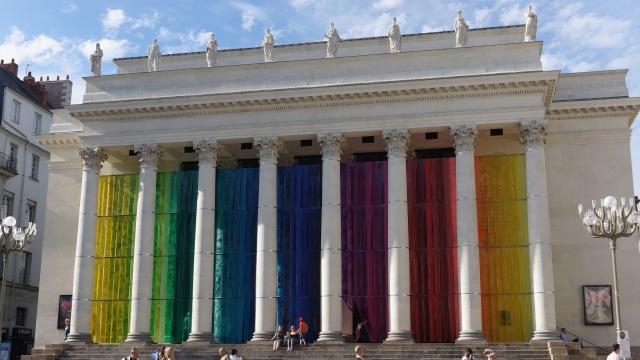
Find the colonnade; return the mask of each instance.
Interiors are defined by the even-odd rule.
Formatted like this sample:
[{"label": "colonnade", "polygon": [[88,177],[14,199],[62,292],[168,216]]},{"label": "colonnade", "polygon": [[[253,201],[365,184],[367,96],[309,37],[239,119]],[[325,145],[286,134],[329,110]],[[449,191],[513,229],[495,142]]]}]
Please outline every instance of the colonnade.
[{"label": "colonnade", "polygon": [[[555,339],[555,309],[544,144],[545,129],[543,121],[530,121],[519,124],[525,147],[529,246],[535,323],[532,340]],[[459,125],[450,128],[456,153],[457,239],[460,322],[459,342],[483,342],[475,173],[475,150],[477,127],[469,125]],[[409,130],[396,128],[383,131],[388,160],[388,329],[387,342],[412,342],[410,309],[409,234],[407,197],[406,159],[410,136]],[[320,300],[321,314],[319,342],[342,342],[341,229],[340,163],[345,137],[339,133],[318,134],[322,157],[321,262]],[[276,323],[277,244],[276,240],[277,216],[277,163],[282,144],[278,137],[260,137],[253,140],[259,154],[259,190],[256,250],[255,327],[252,341],[270,340]],[[209,342],[212,337],[212,309],[210,296],[213,292],[215,193],[216,161],[221,145],[213,140],[200,140],[193,143],[199,159],[198,188],[196,212],[191,331],[189,341]],[[134,246],[130,321],[127,342],[150,342],[151,286],[153,254],[155,203],[157,164],[163,153],[157,144],[135,145],[140,167]],[[89,341],[95,248],[98,181],[102,162],[106,159],[105,151],[98,147],[80,147],[83,169],[73,286],[70,341]]]}]

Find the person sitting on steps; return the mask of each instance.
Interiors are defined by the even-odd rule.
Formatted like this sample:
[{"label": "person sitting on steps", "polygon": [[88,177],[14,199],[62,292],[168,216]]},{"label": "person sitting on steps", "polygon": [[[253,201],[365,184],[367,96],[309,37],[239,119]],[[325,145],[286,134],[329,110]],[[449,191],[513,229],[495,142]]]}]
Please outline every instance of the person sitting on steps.
[{"label": "person sitting on steps", "polygon": [[282,325],[278,325],[278,328],[271,340],[273,341],[273,346],[272,351],[274,351],[278,350],[284,340],[285,336],[285,332]]}]

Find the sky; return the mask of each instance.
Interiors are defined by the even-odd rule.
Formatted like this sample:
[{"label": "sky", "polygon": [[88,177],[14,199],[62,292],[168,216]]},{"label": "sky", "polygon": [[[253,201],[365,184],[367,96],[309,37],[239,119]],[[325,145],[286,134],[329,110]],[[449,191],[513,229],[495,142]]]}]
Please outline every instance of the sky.
[{"label": "sky", "polygon": [[[397,16],[402,33],[410,33],[452,30],[456,10],[461,9],[470,28],[523,24],[526,6],[531,3],[539,17],[538,39],[544,42],[542,61],[544,70],[559,70],[570,72],[623,68],[630,69],[627,80],[631,96],[640,96],[640,30],[640,2],[636,0],[531,0],[464,1],[424,0],[215,0],[206,1],[184,0],[127,1],[71,0],[11,1],[11,8],[4,6],[0,16],[0,60],[15,58],[20,67],[20,76],[31,70],[35,78],[68,74],[74,83],[72,103],[79,103],[85,90],[82,77],[90,74],[88,57],[99,40],[104,51],[103,74],[115,73],[112,58],[144,55],[151,40],[157,38],[163,54],[205,50],[209,33],[215,32],[219,49],[260,46],[265,27],[271,27],[278,44],[312,41],[320,41],[330,22],[334,22],[342,38],[386,35],[392,17]],[[635,130],[632,136],[636,194],[640,194],[640,130]],[[640,128],[639,120],[633,128]]]}]

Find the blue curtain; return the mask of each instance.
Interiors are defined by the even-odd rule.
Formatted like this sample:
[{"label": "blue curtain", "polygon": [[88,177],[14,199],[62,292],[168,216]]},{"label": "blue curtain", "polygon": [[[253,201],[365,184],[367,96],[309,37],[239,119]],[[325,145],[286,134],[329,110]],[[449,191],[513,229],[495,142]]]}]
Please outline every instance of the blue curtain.
[{"label": "blue curtain", "polygon": [[213,334],[214,342],[223,343],[241,343],[250,340],[254,330],[256,240],[258,191],[258,168],[241,168],[218,170],[216,178],[215,249],[213,320]]},{"label": "blue curtain", "polygon": [[278,251],[278,286],[277,290],[278,320],[286,328],[293,324],[297,325],[299,316],[304,317],[309,327],[306,340],[310,342],[317,340],[320,324],[320,250],[321,218],[321,165],[301,165],[278,168],[278,227],[277,231]]}]

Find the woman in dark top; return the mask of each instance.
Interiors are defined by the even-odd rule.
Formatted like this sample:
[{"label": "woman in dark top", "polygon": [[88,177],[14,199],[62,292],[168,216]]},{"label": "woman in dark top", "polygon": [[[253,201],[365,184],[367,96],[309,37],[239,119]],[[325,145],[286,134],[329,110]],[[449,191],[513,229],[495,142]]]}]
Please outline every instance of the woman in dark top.
[{"label": "woman in dark top", "polygon": [[279,325],[277,330],[271,340],[273,341],[273,351],[274,351],[278,350],[284,340],[285,333],[282,325]]}]

